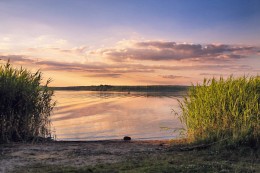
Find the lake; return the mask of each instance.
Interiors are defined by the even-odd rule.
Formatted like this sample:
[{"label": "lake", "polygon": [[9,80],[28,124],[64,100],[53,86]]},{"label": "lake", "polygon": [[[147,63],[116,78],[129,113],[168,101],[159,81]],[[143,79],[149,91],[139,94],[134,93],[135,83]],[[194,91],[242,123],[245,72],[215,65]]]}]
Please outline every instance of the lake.
[{"label": "lake", "polygon": [[146,93],[136,92],[132,93],[122,92],[109,92],[75,91],[55,91],[55,95],[54,100],[56,100],[57,104],[52,117],[52,126],[53,130],[56,135],[57,140],[97,140],[120,139],[127,135],[133,139],[140,140],[167,139],[180,137],[178,129],[183,127],[177,116],[175,116],[172,110],[180,111],[177,99],[182,99],[182,94],[178,93]]}]

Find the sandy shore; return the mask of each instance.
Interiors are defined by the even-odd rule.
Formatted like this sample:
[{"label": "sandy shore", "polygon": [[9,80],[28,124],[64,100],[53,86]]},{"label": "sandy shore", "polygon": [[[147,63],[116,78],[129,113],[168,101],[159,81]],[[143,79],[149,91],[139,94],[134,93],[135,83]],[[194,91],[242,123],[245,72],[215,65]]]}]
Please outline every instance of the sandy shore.
[{"label": "sandy shore", "polygon": [[57,164],[78,167],[85,165],[95,165],[101,163],[113,163],[122,161],[130,157],[137,157],[141,155],[162,152],[166,151],[169,147],[169,141],[165,140],[166,141],[129,141],[115,140],[113,141],[108,141],[70,142],[58,142],[38,143],[34,144],[22,143],[17,143],[0,145],[0,172],[3,173],[7,172],[12,171],[21,166],[32,165],[40,163],[40,164],[53,165]]},{"label": "sandy shore", "polygon": [[233,148],[224,148],[220,150],[214,147],[206,148],[198,148],[190,150],[182,150],[185,148],[195,147],[187,144],[180,144],[181,141],[175,141],[172,143],[166,140],[162,141],[131,141],[115,140],[113,141],[97,141],[81,142],[77,141],[73,142],[63,142],[59,141],[55,142],[35,143],[36,144],[26,143],[20,143],[4,144],[0,145],[0,173],[5,173],[9,172],[14,173],[65,173],[81,173],[104,172],[113,172],[117,173],[124,172],[131,172],[135,173],[144,172],[232,172],[260,172],[260,150],[246,147]]}]

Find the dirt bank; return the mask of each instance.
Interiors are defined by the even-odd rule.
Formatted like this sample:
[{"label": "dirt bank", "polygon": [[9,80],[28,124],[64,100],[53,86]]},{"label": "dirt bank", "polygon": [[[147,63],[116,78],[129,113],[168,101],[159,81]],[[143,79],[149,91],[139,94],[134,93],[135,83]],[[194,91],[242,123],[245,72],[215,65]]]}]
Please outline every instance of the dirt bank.
[{"label": "dirt bank", "polygon": [[81,142],[52,142],[31,144],[29,143],[17,143],[0,145],[0,172],[5,173],[9,172],[16,173],[78,173],[105,172],[131,172],[135,173],[144,172],[154,172],[158,173],[163,172],[248,172],[260,172],[260,149],[255,149],[247,147],[231,148],[223,148],[220,150],[212,146],[208,148],[198,148],[190,150],[183,150],[183,148],[195,147],[185,144],[185,146],[176,143],[171,143],[168,141],[133,141],[127,142],[126,141],[103,141]]},{"label": "dirt bank", "polygon": [[113,163],[121,161],[125,159],[130,156],[137,157],[140,155],[145,154],[161,152],[165,150],[169,147],[169,141],[132,141],[128,142],[127,141],[116,141],[103,141],[81,142],[54,142],[29,144],[17,143],[1,145],[0,152],[0,173],[15,170],[16,167],[30,165],[41,163],[41,164],[52,165],[59,164],[69,166],[74,166],[78,167],[85,165],[95,165],[101,163]]}]

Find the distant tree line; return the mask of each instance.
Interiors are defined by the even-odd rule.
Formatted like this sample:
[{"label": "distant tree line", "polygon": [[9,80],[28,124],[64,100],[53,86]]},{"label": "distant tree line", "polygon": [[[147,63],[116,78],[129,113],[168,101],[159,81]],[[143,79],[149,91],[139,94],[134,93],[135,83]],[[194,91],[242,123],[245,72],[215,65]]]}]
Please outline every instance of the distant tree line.
[{"label": "distant tree line", "polygon": [[156,85],[138,86],[121,86],[103,85],[99,85],[97,86],[78,86],[60,87],[51,87],[51,89],[56,90],[66,90],[85,91],[108,91],[127,92],[174,92],[187,91],[189,87],[190,86],[172,85]]}]

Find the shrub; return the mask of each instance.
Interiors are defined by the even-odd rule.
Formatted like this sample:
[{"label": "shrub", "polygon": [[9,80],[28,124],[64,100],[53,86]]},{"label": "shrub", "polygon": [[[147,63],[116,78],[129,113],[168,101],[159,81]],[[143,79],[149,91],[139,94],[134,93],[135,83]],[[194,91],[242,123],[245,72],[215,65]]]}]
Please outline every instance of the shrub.
[{"label": "shrub", "polygon": [[260,76],[252,77],[245,77],[235,78],[231,76],[226,80],[221,77],[219,80],[214,79],[204,79],[203,85],[192,86],[189,91],[187,97],[185,97],[183,101],[179,101],[182,111],[181,120],[186,125],[187,131],[187,137],[193,141],[198,142],[209,142],[224,141],[230,144],[247,144],[256,146],[260,140]]},{"label": "shrub", "polygon": [[50,136],[50,119],[51,112],[55,104],[51,99],[53,95],[53,91],[48,89],[48,85],[50,82],[50,78],[43,87],[41,85],[42,79],[42,73],[38,70],[35,74],[23,68],[16,68],[12,67],[8,60],[7,64],[0,67],[0,142],[19,141],[26,141],[31,140],[38,137],[45,138]]}]

